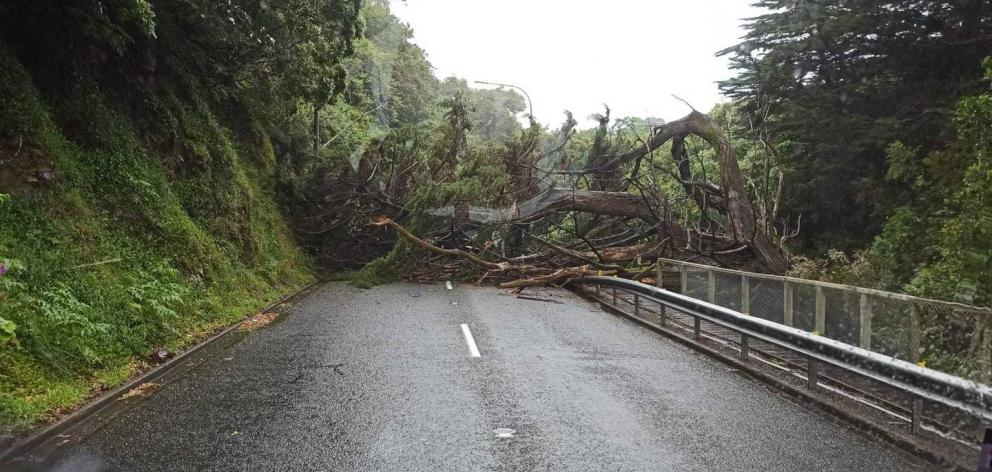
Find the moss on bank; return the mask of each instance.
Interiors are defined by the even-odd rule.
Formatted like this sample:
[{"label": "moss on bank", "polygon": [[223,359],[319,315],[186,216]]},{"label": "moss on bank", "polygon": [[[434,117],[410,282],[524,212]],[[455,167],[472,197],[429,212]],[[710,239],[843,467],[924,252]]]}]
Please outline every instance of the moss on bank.
[{"label": "moss on bank", "polygon": [[29,74],[14,57],[0,47],[0,194],[10,195],[0,199],[0,261],[7,260],[8,272],[0,277],[0,322],[12,327],[12,336],[0,336],[0,436],[29,426],[59,410],[72,407],[102,389],[118,385],[143,366],[143,357],[155,347],[181,349],[213,330],[245,316],[279,296],[308,284],[313,278],[310,262],[297,246],[274,198],[274,155],[267,135],[248,117],[242,127],[225,126],[204,102],[175,95],[166,88],[153,98],[180,141],[170,146],[154,146],[111,92],[84,81],[62,97],[44,97]]}]

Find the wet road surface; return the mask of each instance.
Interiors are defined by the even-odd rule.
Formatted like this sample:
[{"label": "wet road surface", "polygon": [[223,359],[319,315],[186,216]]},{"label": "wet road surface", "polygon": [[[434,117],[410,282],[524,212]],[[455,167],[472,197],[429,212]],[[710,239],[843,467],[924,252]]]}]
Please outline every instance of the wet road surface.
[{"label": "wet road surface", "polygon": [[[785,398],[719,363],[618,317],[603,312],[568,292],[556,290],[528,292],[538,300],[515,298],[497,289],[399,284],[360,291],[342,284],[326,284],[294,302],[288,313],[268,327],[232,336],[187,360],[181,368],[156,381],[161,385],[82,422],[61,437],[2,467],[14,471],[156,471],[493,470],[632,471],[636,470],[887,471],[923,470],[913,459]],[[510,438],[496,438],[497,427],[515,430]],[[475,358],[466,331],[479,351]]]}]

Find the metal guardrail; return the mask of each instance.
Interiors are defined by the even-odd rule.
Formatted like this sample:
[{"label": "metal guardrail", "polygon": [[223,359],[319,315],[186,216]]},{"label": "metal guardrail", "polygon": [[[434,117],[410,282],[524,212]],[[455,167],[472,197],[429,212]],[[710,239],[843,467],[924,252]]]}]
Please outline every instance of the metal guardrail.
[{"label": "metal guardrail", "polygon": [[992,308],[972,306],[956,302],[932,299],[868,288],[823,281],[799,278],[787,276],[757,273],[717,267],[697,263],[661,258],[660,262],[680,267],[691,267],[713,272],[739,275],[757,279],[777,280],[786,283],[809,285],[856,292],[862,294],[898,300],[942,305],[955,308],[979,311],[992,314]]},{"label": "metal guardrail", "polygon": [[992,421],[992,387],[951,375],[780,324],[765,320],[700,300],[626,279],[593,276],[570,279],[565,285],[593,286],[597,296],[603,287],[612,289],[615,302],[617,289],[632,294],[635,314],[642,308],[642,299],[658,303],[661,326],[665,324],[666,311],[670,309],[694,317],[693,335],[696,340],[701,339],[701,320],[730,330],[740,336],[740,357],[747,359],[750,341],[760,341],[801,354],[806,359],[808,376],[807,385],[812,391],[818,387],[818,366],[831,366],[899,390],[913,397],[911,412],[912,432],[919,435],[925,401],[957,410],[986,423]]},{"label": "metal guardrail", "polygon": [[992,309],[842,284],[741,271],[667,259],[658,259],[658,286],[662,287],[663,275],[669,287],[679,287],[680,293],[784,325],[798,328],[882,354],[897,357],[913,363],[924,362],[938,370],[988,384],[992,379]]}]

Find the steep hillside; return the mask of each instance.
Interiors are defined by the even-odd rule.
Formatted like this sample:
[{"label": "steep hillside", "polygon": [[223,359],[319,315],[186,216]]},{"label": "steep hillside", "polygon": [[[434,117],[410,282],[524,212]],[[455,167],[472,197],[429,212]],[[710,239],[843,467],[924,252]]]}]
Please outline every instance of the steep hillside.
[{"label": "steep hillside", "polygon": [[142,122],[114,89],[85,77],[47,93],[10,49],[0,49],[0,258],[8,269],[0,279],[0,432],[25,425],[60,408],[72,406],[96,391],[118,384],[147,363],[143,360],[154,347],[179,348],[217,327],[227,324],[312,280],[310,264],[298,248],[275,200],[275,157],[270,137],[247,109],[219,114],[209,107],[197,89],[163,79],[145,99],[147,108],[161,113]]}]

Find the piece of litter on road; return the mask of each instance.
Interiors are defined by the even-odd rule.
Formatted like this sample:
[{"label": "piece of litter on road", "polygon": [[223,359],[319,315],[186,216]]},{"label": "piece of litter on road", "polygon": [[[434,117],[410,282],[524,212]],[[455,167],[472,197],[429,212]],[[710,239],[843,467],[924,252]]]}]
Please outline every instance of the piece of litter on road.
[{"label": "piece of litter on road", "polygon": [[159,387],[159,384],[152,382],[141,383],[138,387],[133,388],[123,395],[122,395],[121,399],[126,399],[137,396],[145,396],[158,387]]},{"label": "piece of litter on road", "polygon": [[459,303],[455,302],[451,302],[451,305],[456,305]]},{"label": "piece of litter on road", "polygon": [[275,313],[260,313],[251,317],[242,323],[240,329],[247,331],[251,331],[265,326],[273,322],[279,315]]},{"label": "piece of litter on road", "polygon": [[505,439],[512,438],[516,431],[510,428],[495,428],[494,433],[496,438]]},{"label": "piece of litter on road", "polygon": [[453,290],[453,289],[452,285],[450,281],[445,281],[445,285],[447,290]]}]

